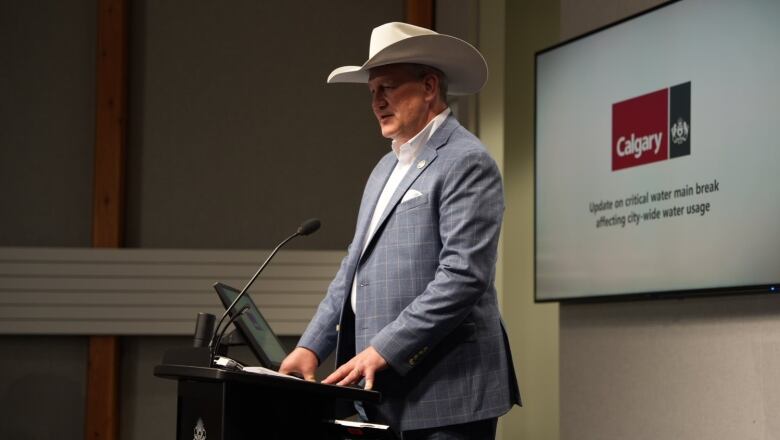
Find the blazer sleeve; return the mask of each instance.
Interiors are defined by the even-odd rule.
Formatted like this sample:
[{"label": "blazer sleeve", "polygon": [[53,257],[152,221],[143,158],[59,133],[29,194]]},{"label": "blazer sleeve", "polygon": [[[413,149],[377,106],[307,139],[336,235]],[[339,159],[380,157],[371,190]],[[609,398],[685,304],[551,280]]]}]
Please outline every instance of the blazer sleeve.
[{"label": "blazer sleeve", "polygon": [[338,334],[336,327],[339,321],[347,290],[347,286],[351,286],[352,280],[347,280],[348,272],[348,262],[354,245],[350,244],[347,254],[343,259],[336,275],[330,284],[325,297],[320,303],[314,316],[308,325],[297,345],[313,351],[317,356],[320,362],[328,357],[335,348]]},{"label": "blazer sleeve", "polygon": [[442,246],[436,271],[433,279],[422,293],[415,298],[396,318],[373,337],[370,343],[399,374],[405,375],[417,364],[419,360],[457,327],[471,311],[475,304],[494,282],[498,240],[504,210],[503,191],[500,174],[495,163],[485,150],[480,148],[466,153],[461,160],[455,160],[446,172],[439,201],[439,230]]}]

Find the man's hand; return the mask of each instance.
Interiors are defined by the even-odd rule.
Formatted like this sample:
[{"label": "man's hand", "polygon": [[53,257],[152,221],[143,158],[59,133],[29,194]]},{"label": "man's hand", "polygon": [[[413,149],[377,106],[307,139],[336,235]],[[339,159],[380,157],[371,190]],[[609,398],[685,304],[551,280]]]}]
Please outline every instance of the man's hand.
[{"label": "man's hand", "polygon": [[322,383],[329,384],[335,384],[341,386],[355,384],[359,382],[361,378],[365,377],[365,389],[370,391],[373,387],[375,372],[385,369],[388,365],[385,359],[371,346],[358,354],[326,378]]},{"label": "man's hand", "polygon": [[310,350],[303,347],[296,347],[283,361],[278,371],[283,374],[299,373],[306,381],[315,381],[315,372],[319,362],[317,356]]}]

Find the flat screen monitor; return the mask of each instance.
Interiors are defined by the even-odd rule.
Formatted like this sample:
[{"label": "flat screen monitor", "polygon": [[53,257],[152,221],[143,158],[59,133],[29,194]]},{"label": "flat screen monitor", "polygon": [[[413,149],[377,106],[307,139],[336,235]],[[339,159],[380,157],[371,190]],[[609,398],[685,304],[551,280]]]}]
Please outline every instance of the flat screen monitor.
[{"label": "flat screen monitor", "polygon": [[537,301],[604,299],[777,291],[780,280],[780,185],[777,178],[780,159],[780,0],[684,0],[672,2],[537,53],[535,95],[535,296]]},{"label": "flat screen monitor", "polygon": [[[232,309],[230,313],[231,317],[248,305],[248,310],[234,322],[252,351],[263,366],[274,370],[278,369],[287,353],[272,329],[248,294],[245,294]],[[240,291],[222,283],[215,283],[214,287],[224,307],[228,308],[238,295]]]}]

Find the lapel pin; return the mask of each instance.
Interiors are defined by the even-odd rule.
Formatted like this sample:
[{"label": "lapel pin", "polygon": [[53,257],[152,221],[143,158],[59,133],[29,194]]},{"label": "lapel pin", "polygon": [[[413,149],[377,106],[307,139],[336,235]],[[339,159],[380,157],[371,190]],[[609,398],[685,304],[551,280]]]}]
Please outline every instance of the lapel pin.
[{"label": "lapel pin", "polygon": [[417,168],[419,169],[421,169],[426,165],[426,161],[424,160],[422,160],[417,163]]}]

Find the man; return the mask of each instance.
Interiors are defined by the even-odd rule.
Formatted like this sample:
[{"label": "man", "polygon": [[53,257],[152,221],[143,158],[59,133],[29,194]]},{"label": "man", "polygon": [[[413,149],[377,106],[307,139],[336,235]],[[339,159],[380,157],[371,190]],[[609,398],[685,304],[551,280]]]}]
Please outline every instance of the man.
[{"label": "man", "polygon": [[361,416],[371,421],[387,423],[405,439],[461,438],[494,439],[496,419],[520,401],[507,338],[498,311],[494,280],[498,238],[504,207],[500,173],[479,140],[457,123],[446,102],[447,92],[458,94],[477,93],[487,80],[487,65],[476,48],[459,39],[403,23],[388,23],[372,31],[369,60],[361,66],[344,66],[333,71],[327,81],[368,83],[373,109],[383,136],[392,139],[392,149],[371,172],[362,199],[354,238],[329,290],[296,348],[283,362],[280,372],[301,374],[312,381],[317,364],[336,348],[338,369],[322,383],[346,385],[364,382],[364,388],[381,390],[384,402],[375,406],[364,405]]}]

